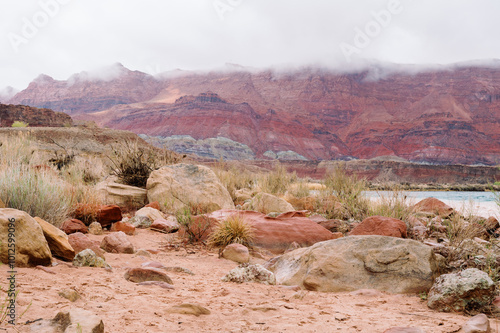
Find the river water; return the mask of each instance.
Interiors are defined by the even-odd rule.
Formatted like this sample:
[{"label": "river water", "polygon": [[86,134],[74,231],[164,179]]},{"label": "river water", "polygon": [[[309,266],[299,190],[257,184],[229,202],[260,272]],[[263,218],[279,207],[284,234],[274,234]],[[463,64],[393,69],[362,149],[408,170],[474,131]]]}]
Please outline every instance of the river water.
[{"label": "river water", "polygon": [[[433,197],[442,201],[457,210],[465,214],[471,213],[485,217],[492,216],[500,217],[500,209],[495,200],[496,198],[493,192],[470,192],[466,191],[462,192],[454,191],[404,191],[403,193],[407,196],[410,202],[415,203],[421,200],[429,197]],[[375,200],[379,199],[381,197],[390,197],[391,192],[387,191],[367,191],[366,194],[370,199]]]}]

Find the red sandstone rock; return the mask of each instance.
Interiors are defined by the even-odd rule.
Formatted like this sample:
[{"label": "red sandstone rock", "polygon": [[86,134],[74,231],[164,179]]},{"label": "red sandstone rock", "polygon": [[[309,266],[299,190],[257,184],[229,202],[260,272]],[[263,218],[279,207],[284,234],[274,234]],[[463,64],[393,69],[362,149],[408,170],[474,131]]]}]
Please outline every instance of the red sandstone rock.
[{"label": "red sandstone rock", "polygon": [[84,233],[88,233],[88,229],[83,222],[77,219],[71,219],[66,221],[62,223],[61,230],[63,230],[67,235],[78,232]]},{"label": "red sandstone rock", "polygon": [[159,210],[160,210],[160,206],[158,201],[153,201],[155,202],[152,202],[146,205],[145,207],[148,207],[153,208]]},{"label": "red sandstone rock", "polygon": [[373,235],[388,236],[402,238],[407,238],[407,230],[406,225],[404,222],[394,218],[378,216],[373,216],[365,219],[349,233],[350,236],[357,235]]},{"label": "red sandstone rock", "polygon": [[122,222],[115,222],[117,223],[113,223],[110,230],[112,232],[117,232],[121,231],[130,236],[132,236],[134,235],[136,230],[135,226],[132,225],[128,223]]},{"label": "red sandstone rock", "polygon": [[73,249],[74,249],[76,254],[86,249],[90,249],[98,256],[104,258],[104,251],[100,247],[100,241],[94,241],[90,240],[87,236],[80,232],[79,232],[68,235],[68,240]]},{"label": "red sandstone rock", "polygon": [[484,226],[487,230],[491,232],[494,231],[500,227],[499,221],[494,217],[492,216],[488,218],[485,223]]},{"label": "red sandstone rock", "polygon": [[105,236],[102,241],[100,247],[107,252],[112,253],[123,253],[132,254],[135,252],[134,247],[124,232],[118,231]]},{"label": "red sandstone rock", "polygon": [[452,208],[436,198],[431,197],[422,200],[415,205],[414,208],[415,211],[438,215],[442,217],[447,217],[454,213],[453,207]]},{"label": "red sandstone rock", "polygon": [[96,220],[104,227],[110,226],[113,222],[117,222],[122,220],[122,213],[120,207],[116,205],[104,205],[102,206],[101,206],[96,217]]},{"label": "red sandstone rock", "polygon": [[275,218],[270,217],[258,212],[250,211],[226,210],[220,210],[209,214],[209,217],[221,221],[234,214],[240,214],[254,229],[255,236],[253,242],[254,246],[261,247],[275,253],[282,253],[288,249],[292,243],[296,242],[301,247],[310,246],[318,242],[338,238],[329,231],[307,218],[304,212],[288,212],[280,215]]}]

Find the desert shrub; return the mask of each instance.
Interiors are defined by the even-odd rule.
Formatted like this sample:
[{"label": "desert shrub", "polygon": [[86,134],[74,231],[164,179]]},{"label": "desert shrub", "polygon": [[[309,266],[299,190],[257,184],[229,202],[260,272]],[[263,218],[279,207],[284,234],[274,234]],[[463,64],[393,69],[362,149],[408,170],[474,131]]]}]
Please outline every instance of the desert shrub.
[{"label": "desert shrub", "polygon": [[304,198],[309,197],[311,192],[309,186],[309,184],[303,179],[299,179],[298,181],[290,186],[288,192],[291,195],[296,198]]},{"label": "desert shrub", "polygon": [[177,163],[183,158],[181,156],[173,152],[166,150],[162,150],[152,147],[140,146],[138,141],[128,140],[112,147],[111,155],[108,156],[111,162],[111,173],[117,176],[122,183],[128,185],[145,188],[147,180],[151,172],[162,166]]},{"label": "desert shrub", "polygon": [[254,236],[254,231],[251,225],[246,222],[243,216],[235,214],[230,216],[225,220],[218,223],[214,230],[209,236],[208,243],[213,246],[222,248],[230,244],[235,243],[241,244],[250,247]]},{"label": "desert shrub", "polygon": [[59,226],[68,216],[75,199],[74,191],[73,187],[59,179],[58,176],[49,171],[41,170],[36,170],[26,165],[18,165],[6,169],[0,172],[0,196],[7,206],[27,212],[31,216],[37,216],[57,226]]},{"label": "desert shrub", "polygon": [[297,176],[295,172],[291,173],[288,172],[285,167],[278,163],[273,170],[266,174],[264,174],[259,177],[258,184],[263,192],[274,194],[284,194],[288,189],[291,183],[295,182],[297,180]]},{"label": "desert shrub", "polygon": [[21,164],[29,164],[34,162],[38,155],[35,151],[30,140],[26,138],[17,136],[15,137],[10,137],[1,141],[0,148],[0,168],[3,168]]},{"label": "desert shrub", "polygon": [[342,166],[337,166],[332,172],[326,175],[324,182],[326,189],[323,194],[330,198],[333,193],[341,206],[336,209],[337,204],[332,200],[328,200],[327,203],[333,205],[333,211],[329,211],[329,218],[347,219],[352,218],[358,220],[364,219],[369,214],[369,201],[363,194],[367,187],[366,181],[362,179],[358,179],[355,175],[349,176]]},{"label": "desert shrub", "polygon": [[13,127],[17,128],[22,127],[28,127],[29,124],[25,122],[19,121],[14,121],[12,125],[10,126]]},{"label": "desert shrub", "polygon": [[413,212],[413,207],[414,203],[409,199],[405,193],[398,188],[393,188],[387,195],[379,193],[379,199],[371,203],[369,211],[369,215],[375,215],[389,217],[401,220],[408,224],[409,219]]},{"label": "desert shrub", "polygon": [[245,188],[252,188],[255,183],[255,175],[250,172],[246,170],[241,170],[234,166],[228,166],[225,162],[221,161],[211,167],[212,169],[217,176],[221,182],[227,189],[231,196],[233,201],[237,199],[235,194],[237,190]]},{"label": "desert shrub", "polygon": [[204,215],[194,215],[190,207],[186,206],[178,211],[176,214],[177,222],[181,225],[182,229],[180,234],[185,237],[186,241],[189,243],[195,243],[202,242],[206,240],[212,228],[212,224],[208,216]]},{"label": "desert shrub", "polygon": [[83,157],[77,156],[72,164],[63,169],[61,172],[62,177],[67,181],[72,184],[77,186],[81,184],[91,185],[95,184],[105,177],[105,168],[103,163],[101,159],[93,157]]}]

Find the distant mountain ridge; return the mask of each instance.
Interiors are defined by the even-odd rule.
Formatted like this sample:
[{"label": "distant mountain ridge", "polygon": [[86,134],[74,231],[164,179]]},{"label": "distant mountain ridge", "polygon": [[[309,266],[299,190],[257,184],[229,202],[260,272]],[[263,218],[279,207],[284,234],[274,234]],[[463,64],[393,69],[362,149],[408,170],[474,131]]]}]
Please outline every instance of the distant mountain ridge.
[{"label": "distant mountain ridge", "polygon": [[136,71],[131,71],[118,64],[109,78],[76,75],[65,82],[42,76],[16,95],[8,102],[39,107],[47,107],[73,115],[75,119],[95,120],[101,125],[162,138],[179,135],[188,135],[197,140],[223,137],[248,146],[258,158],[289,151],[313,160],[372,158],[379,156],[397,156],[411,161],[444,164],[476,164],[495,165],[500,163],[500,66],[483,67],[474,65],[409,73],[374,68],[351,73],[340,73],[317,68],[309,68],[287,72],[242,70],[200,73],[180,73],[156,77]]}]

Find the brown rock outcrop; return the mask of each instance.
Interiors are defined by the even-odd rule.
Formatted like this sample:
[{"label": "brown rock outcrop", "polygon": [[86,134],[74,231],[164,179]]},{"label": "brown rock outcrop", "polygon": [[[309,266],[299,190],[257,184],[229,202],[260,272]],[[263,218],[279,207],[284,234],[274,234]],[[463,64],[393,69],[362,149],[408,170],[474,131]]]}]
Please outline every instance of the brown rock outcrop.
[{"label": "brown rock outcrop", "polygon": [[10,105],[0,104],[0,127],[10,127],[16,121],[21,121],[28,124],[31,127],[56,127],[71,126],[73,125],[73,121],[71,117],[65,113],[61,112],[55,112],[52,110],[45,108],[39,108],[22,105]]},{"label": "brown rock outcrop", "polygon": [[402,221],[394,218],[378,216],[373,216],[365,219],[350,232],[349,235],[373,235],[388,236],[402,238],[407,238],[407,229],[406,224]]}]

